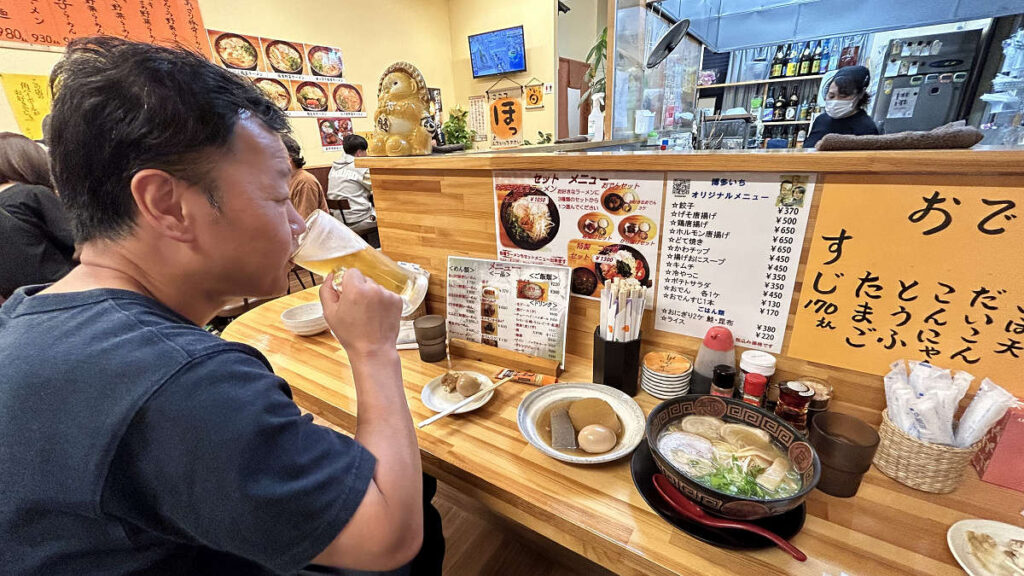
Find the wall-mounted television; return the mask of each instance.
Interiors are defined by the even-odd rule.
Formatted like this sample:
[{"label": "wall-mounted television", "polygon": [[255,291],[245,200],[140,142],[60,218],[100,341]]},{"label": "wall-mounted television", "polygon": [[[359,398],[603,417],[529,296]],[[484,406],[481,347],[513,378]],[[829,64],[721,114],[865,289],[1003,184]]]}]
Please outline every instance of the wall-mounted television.
[{"label": "wall-mounted television", "polygon": [[523,26],[518,26],[469,36],[469,45],[472,68],[474,78],[510,73],[522,72],[526,70],[526,61]]}]

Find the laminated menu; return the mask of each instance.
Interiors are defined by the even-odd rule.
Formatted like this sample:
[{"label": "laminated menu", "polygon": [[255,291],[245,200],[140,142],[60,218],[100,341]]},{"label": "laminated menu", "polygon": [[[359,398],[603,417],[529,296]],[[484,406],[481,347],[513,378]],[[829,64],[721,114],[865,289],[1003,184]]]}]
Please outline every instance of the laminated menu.
[{"label": "laminated menu", "polygon": [[564,363],[569,293],[569,269],[564,267],[519,264],[459,257],[449,257],[447,275],[447,329],[450,337],[510,350]]},{"label": "laminated menu", "polygon": [[617,278],[634,278],[644,286],[653,287],[657,263],[664,181],[661,174],[622,172],[572,172],[531,171],[527,172],[496,172],[494,178],[498,260],[523,263],[565,265],[572,269],[571,292],[577,296],[599,298],[605,281]]},{"label": "laminated menu", "polygon": [[710,326],[723,325],[732,330],[736,344],[777,353],[781,351],[815,183],[814,174],[718,173],[669,173],[667,193],[655,329],[702,338]]},{"label": "laminated menu", "polygon": [[232,72],[246,77],[289,117],[366,117],[362,85],[346,82],[343,76],[344,70],[341,50],[336,48],[214,30],[206,30],[214,62]]}]

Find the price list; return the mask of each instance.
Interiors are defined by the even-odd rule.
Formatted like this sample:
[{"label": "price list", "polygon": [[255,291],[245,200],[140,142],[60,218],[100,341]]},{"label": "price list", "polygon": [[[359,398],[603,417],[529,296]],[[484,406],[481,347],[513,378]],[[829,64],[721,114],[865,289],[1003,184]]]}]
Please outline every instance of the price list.
[{"label": "price list", "polygon": [[659,284],[656,323],[656,329],[702,338],[710,326],[720,325],[728,327],[739,345],[777,353],[781,350],[814,187],[814,175],[747,173],[734,174],[670,173],[664,220],[665,231],[661,254],[662,279]]},{"label": "price list", "polygon": [[553,360],[564,362],[564,356],[569,294],[569,268],[563,267],[529,265],[449,256],[447,274],[447,327],[450,337],[457,338]]}]

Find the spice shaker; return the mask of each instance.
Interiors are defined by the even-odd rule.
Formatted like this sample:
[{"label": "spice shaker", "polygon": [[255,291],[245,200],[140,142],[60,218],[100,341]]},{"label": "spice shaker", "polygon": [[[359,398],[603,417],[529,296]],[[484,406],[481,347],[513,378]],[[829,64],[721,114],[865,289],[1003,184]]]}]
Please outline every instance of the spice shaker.
[{"label": "spice shaker", "polygon": [[729,365],[721,364],[716,366],[713,371],[713,377],[710,391],[711,395],[726,397],[732,398],[736,376],[736,372],[735,368]]},{"label": "spice shaker", "polygon": [[740,387],[738,391],[738,397],[742,398],[745,392],[744,386],[746,375],[753,373],[763,375],[766,380],[766,387],[773,403],[768,409],[774,409],[774,404],[778,398],[778,384],[769,383],[776,370],[776,358],[772,355],[766,352],[755,350],[749,350],[742,353],[740,359],[741,380]]},{"label": "spice shaker", "polygon": [[755,373],[747,373],[744,379],[742,398],[743,402],[762,408],[763,396],[767,383],[767,379],[764,375]]}]

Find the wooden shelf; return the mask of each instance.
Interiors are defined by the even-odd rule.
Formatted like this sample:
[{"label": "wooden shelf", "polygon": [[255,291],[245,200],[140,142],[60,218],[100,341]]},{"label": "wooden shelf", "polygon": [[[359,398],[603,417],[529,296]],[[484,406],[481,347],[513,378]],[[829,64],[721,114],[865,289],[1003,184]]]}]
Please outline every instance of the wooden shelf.
[{"label": "wooden shelf", "polygon": [[794,125],[803,124],[810,124],[812,121],[766,121],[761,123],[766,126]]},{"label": "wooden shelf", "polygon": [[824,75],[814,75],[810,76],[789,77],[772,79],[727,83],[716,84],[701,86],[697,86],[698,90],[703,89],[722,88],[762,84],[770,84],[784,82],[796,82],[812,80],[820,80]]},{"label": "wooden shelf", "polygon": [[732,114],[728,115],[709,115],[704,117],[705,121],[717,121],[738,120],[736,119],[746,120],[753,122],[756,120],[754,116],[749,114]]}]

